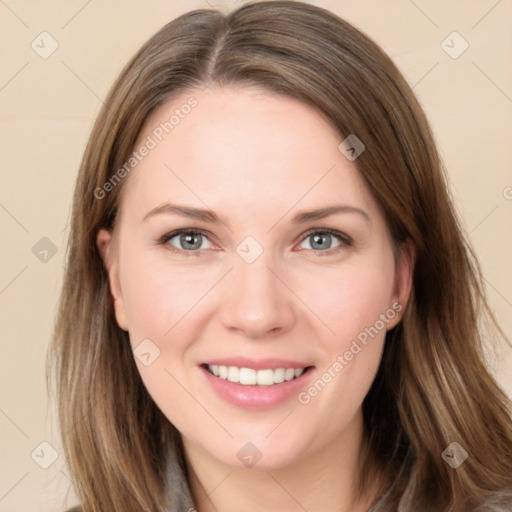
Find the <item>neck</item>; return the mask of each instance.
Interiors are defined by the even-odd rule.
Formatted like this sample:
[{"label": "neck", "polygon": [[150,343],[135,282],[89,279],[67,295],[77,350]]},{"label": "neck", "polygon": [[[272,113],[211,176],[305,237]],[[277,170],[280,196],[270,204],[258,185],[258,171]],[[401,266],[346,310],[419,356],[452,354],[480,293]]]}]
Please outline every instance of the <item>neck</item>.
[{"label": "neck", "polygon": [[366,447],[366,440],[363,435],[362,411],[359,411],[343,432],[331,442],[327,443],[321,450],[306,455],[284,467],[264,469],[238,469],[220,462],[184,439],[184,447],[188,470],[191,493],[198,512],[227,512],[235,509],[250,512],[265,510],[270,512],[316,510],[327,512],[366,512],[374,499],[378,486],[377,471],[373,472],[369,479],[372,488],[361,498],[357,492],[362,466],[362,456]]}]

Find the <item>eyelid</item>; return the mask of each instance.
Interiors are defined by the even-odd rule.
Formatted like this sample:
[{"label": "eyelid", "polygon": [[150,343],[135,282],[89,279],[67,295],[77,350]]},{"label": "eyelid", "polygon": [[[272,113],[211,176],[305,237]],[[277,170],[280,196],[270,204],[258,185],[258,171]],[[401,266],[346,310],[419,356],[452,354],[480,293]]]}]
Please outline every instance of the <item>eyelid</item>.
[{"label": "eyelid", "polygon": [[352,239],[346,234],[342,232],[335,229],[327,228],[311,228],[301,235],[300,234],[299,240],[303,240],[309,236],[315,233],[325,234],[329,234],[338,237],[342,241],[346,243],[352,243]]}]

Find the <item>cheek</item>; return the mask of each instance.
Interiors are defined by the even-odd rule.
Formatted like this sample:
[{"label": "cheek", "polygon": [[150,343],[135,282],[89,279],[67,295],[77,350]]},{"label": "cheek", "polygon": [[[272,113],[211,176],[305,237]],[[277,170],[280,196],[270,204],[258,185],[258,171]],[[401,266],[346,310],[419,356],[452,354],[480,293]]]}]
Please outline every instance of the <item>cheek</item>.
[{"label": "cheek", "polygon": [[[171,264],[161,257],[157,258],[133,246],[125,250],[121,266],[123,295],[128,321],[130,342],[134,351],[135,361],[145,387],[157,405],[178,428],[186,428],[181,423],[184,409],[194,411],[194,402],[183,390],[183,386],[189,389],[188,376],[184,359],[190,338],[190,325],[187,321],[201,298],[208,289],[207,282],[196,273],[190,272]],[[149,358],[143,358],[149,352]]]},{"label": "cheek", "polygon": [[332,415],[340,420],[346,416],[348,408],[352,413],[360,406],[374,379],[380,363],[388,322],[394,320],[396,313],[392,306],[394,275],[394,260],[391,252],[387,253],[383,250],[381,259],[375,259],[370,263],[352,268],[350,272],[344,273],[340,278],[340,286],[330,287],[337,314],[332,314],[330,325],[337,335],[324,339],[329,343],[325,347],[328,356],[319,372],[320,382],[317,387],[323,389],[323,384],[328,390],[318,404],[328,407],[334,403],[345,404]]},{"label": "cheek", "polygon": [[123,267],[124,274],[123,295],[131,334],[163,340],[169,335],[170,331],[191,313],[197,306],[210,287],[212,282],[204,272],[195,272],[174,263],[169,262],[159,254],[150,255],[139,252],[135,249],[125,259]]},{"label": "cheek", "polygon": [[322,320],[335,333],[322,336],[322,347],[323,355],[319,369],[319,382],[316,390],[311,390],[312,395],[326,387],[331,390],[324,394],[321,403],[343,403],[349,408],[358,406],[363,399],[372,383],[379,366],[387,328],[387,323],[395,319],[396,312],[392,307],[394,275],[394,260],[391,250],[376,251],[374,257],[370,258],[354,260],[354,264],[341,267],[338,272],[326,273],[316,284],[323,284],[323,293],[311,295],[312,308]]},{"label": "cheek", "polygon": [[334,330],[342,336],[341,340],[343,344],[349,338],[355,338],[367,329],[375,324],[381,314],[385,313],[386,309],[391,305],[389,303],[391,291],[386,279],[373,273],[367,272],[361,275],[355,273],[350,276],[345,282],[346,287],[340,291],[338,298],[338,304],[340,304],[339,313],[335,320]]},{"label": "cheek", "polygon": [[[320,276],[309,277],[301,293],[311,308],[318,316],[335,334],[323,338],[334,348],[341,350],[350,345],[350,341],[376,324],[379,319],[392,305],[394,273],[394,259],[382,252],[383,256],[380,260],[375,258],[357,261],[353,265],[341,266],[336,270],[331,269]],[[385,332],[381,325],[380,321],[377,326]]]}]

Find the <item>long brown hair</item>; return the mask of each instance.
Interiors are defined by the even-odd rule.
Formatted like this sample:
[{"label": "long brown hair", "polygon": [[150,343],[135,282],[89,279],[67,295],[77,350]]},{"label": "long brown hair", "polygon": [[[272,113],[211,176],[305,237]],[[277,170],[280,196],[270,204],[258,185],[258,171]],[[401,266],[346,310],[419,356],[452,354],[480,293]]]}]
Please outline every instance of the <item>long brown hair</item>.
[{"label": "long brown hair", "polygon": [[[407,83],[388,56],[362,32],[326,10],[302,2],[272,1],[247,4],[227,15],[206,8],[188,13],[166,25],[144,45],[117,78],[95,123],[82,162],[75,189],[65,275],[48,366],[55,376],[63,444],[78,499],[87,512],[114,510],[126,512],[156,512],[164,509],[165,446],[180,445],[180,436],[148,395],[134,362],[128,336],[115,321],[106,270],[95,242],[99,228],[114,229],[120,194],[128,177],[118,181],[106,195],[97,193],[128,160],[144,124],[157,107],[178,93],[209,85],[258,85],[269,91],[295,98],[315,109],[331,123],[342,139],[353,133],[367,146],[356,162],[363,178],[382,208],[397,247],[408,239],[414,245],[416,256],[412,295],[401,323],[388,333],[380,369],[362,407],[368,450],[363,454],[360,493],[366,490],[370,464],[378,464],[387,480],[373,511],[470,511],[485,503],[493,510],[512,502],[512,425],[507,398],[486,367],[479,319],[483,317],[502,336],[486,303],[480,269],[452,206],[440,160],[426,117]],[[455,441],[469,456],[456,470],[443,461],[442,452]]]}]

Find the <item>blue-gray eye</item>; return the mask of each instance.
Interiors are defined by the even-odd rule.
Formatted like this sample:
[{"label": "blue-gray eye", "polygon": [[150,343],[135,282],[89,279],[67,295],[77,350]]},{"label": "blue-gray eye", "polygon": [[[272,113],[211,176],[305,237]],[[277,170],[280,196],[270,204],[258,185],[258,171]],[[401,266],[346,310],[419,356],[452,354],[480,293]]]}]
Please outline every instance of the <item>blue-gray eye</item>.
[{"label": "blue-gray eye", "polygon": [[[312,241],[308,243],[309,247],[304,247],[307,249],[311,249],[312,251],[321,255],[326,254],[331,254],[340,250],[344,247],[350,247],[352,244],[352,239],[348,236],[341,232],[329,229],[312,229],[304,235],[302,243],[310,240]],[[338,240],[337,244],[333,246],[332,244],[333,238]]]},{"label": "blue-gray eye", "polygon": [[[307,235],[304,239],[302,243],[309,241],[309,247],[303,247],[317,251],[323,251],[333,249],[340,246],[343,242],[347,243],[341,238],[341,236],[324,231],[316,231]],[[338,243],[333,246],[333,239],[338,239]]]},{"label": "blue-gray eye", "polygon": [[[208,246],[204,246],[204,242],[209,240],[201,233],[196,231],[187,231],[183,232],[169,235],[167,236],[165,241],[174,247],[181,250],[190,251],[195,251],[208,248]],[[174,239],[177,242],[173,243]]]}]

